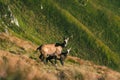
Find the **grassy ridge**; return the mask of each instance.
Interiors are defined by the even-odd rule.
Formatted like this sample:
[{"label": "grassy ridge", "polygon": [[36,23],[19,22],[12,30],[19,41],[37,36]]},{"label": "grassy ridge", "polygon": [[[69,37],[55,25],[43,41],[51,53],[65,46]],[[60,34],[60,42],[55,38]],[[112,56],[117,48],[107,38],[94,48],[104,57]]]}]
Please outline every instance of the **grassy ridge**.
[{"label": "grassy ridge", "polygon": [[[92,1],[88,1],[86,6],[80,6],[80,3],[78,3],[74,1],[72,1],[68,2],[72,4],[67,4],[68,3],[64,1],[63,2],[59,2],[60,6],[61,6],[67,10],[75,17],[86,26],[87,26],[89,30],[91,30],[94,34],[96,36],[99,38],[108,46],[115,52],[118,53],[120,52],[120,46],[119,48],[120,41],[120,37],[119,39],[120,34],[119,29],[120,31],[120,23],[119,25],[120,20],[119,16],[118,16],[111,11],[105,7],[100,5],[101,4],[96,4],[96,3]],[[66,5],[64,5],[62,4],[66,4]],[[71,5],[76,5],[74,6]]]},{"label": "grassy ridge", "polygon": [[[86,59],[91,60],[99,64],[106,65],[114,69],[115,69],[119,70],[120,64],[119,60],[120,44],[120,22],[119,11],[117,11],[113,12],[115,7],[115,9],[120,6],[119,5],[115,5],[110,3],[106,5],[107,2],[101,1],[101,2],[96,0],[86,1],[86,5],[81,5],[82,3],[78,0],[73,1],[73,0],[66,1],[56,0],[38,0],[34,1],[30,0],[25,0],[17,1],[13,0],[13,2],[9,1],[9,0],[5,2],[5,1],[1,0],[1,2],[0,2],[4,8],[2,8],[4,13],[1,13],[2,17],[5,13],[9,12],[7,6],[8,5],[9,5],[12,11],[12,13],[18,20],[20,27],[18,27],[14,24],[9,25],[6,23],[10,22],[7,20],[11,17],[4,18],[6,19],[2,18],[0,20],[1,27],[0,25],[0,31],[5,31],[5,25],[7,26],[8,30],[12,33],[17,36],[31,41],[36,44],[51,43],[58,41],[58,42],[62,41],[64,36],[71,36],[71,38],[68,47],[72,46],[72,50],[71,55]],[[41,9],[41,4],[43,7],[43,9]],[[3,25],[2,22],[6,22]],[[104,3],[103,5],[100,3]]]},{"label": "grassy ridge", "polygon": [[[113,52],[108,48],[110,47],[108,47],[98,39],[93,35],[95,34],[93,34],[83,25],[74,17],[65,10],[64,9],[60,9],[59,6],[55,5],[55,6],[59,11],[60,13],[61,11],[62,17],[65,17],[64,21],[65,20],[69,22],[69,24],[73,25],[79,29],[79,31],[85,32],[84,36],[84,40],[86,37],[86,42],[87,40],[86,44],[89,45],[90,48],[92,45],[93,49],[97,49],[99,51],[98,54],[101,54],[99,55],[103,57],[101,58],[99,58],[99,63],[104,63],[104,64],[113,66],[115,66],[111,64],[115,63],[114,64],[116,63],[119,64],[119,59],[118,55]],[[103,60],[107,59],[106,60],[106,61]]]}]

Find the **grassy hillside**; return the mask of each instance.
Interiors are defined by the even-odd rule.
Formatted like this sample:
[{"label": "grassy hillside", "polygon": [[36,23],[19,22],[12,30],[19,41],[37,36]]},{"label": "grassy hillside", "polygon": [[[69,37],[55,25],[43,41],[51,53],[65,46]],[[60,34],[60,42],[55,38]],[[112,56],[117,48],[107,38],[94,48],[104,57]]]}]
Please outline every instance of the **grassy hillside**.
[{"label": "grassy hillside", "polygon": [[[106,0],[67,0],[69,1],[63,0],[35,0],[37,1],[29,0],[23,0],[19,1],[13,0],[0,0],[0,10],[1,8],[0,15],[0,31],[2,32],[6,32],[7,34],[11,34],[24,39],[32,41],[35,44],[39,45],[45,43],[50,43],[61,42],[63,41],[63,37],[70,37],[70,40],[67,48],[72,47],[72,51],[71,54],[72,56],[76,56],[80,58],[93,61],[98,64],[105,65],[109,67],[119,71],[120,69],[120,39],[120,8],[119,10],[120,5],[120,1],[118,0],[110,0],[112,1]],[[6,49],[4,48],[0,48],[4,50]],[[2,47],[3,44],[0,45]],[[8,42],[3,42],[6,43]]]}]

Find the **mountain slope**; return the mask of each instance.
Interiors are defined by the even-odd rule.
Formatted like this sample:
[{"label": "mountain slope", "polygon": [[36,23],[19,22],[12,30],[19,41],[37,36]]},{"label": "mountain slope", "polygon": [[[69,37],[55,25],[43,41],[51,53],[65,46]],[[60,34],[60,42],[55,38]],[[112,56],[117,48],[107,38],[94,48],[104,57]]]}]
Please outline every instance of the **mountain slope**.
[{"label": "mountain slope", "polygon": [[[0,79],[3,80],[38,80],[119,80],[120,78],[120,73],[119,73],[108,68],[104,66],[95,65],[93,62],[87,61],[81,59],[76,57],[68,56],[65,62],[65,64],[63,67],[58,61],[58,65],[56,68],[54,65],[50,64],[45,65],[38,59],[38,55],[37,54],[33,54],[36,55],[33,57],[37,59],[33,59],[30,55],[31,54],[24,54],[20,52],[18,54],[18,51],[9,51],[0,50]],[[26,53],[31,51],[32,49],[33,51],[36,46],[30,42],[23,40],[11,35],[8,35],[3,33],[1,34],[0,35],[0,39],[5,40],[7,40],[6,39],[10,41],[9,43],[13,43],[20,47],[26,51]],[[20,44],[19,43],[20,41],[22,43]],[[25,47],[25,46],[29,46],[30,47]],[[24,45],[20,45],[23,44],[26,44]],[[17,41],[14,40],[18,39],[17,40]]]},{"label": "mountain slope", "polygon": [[34,60],[31,59],[26,56],[21,55],[17,55],[7,52],[0,50],[0,76],[1,80],[32,80],[102,80],[119,80],[120,78],[120,73],[113,71],[105,67],[95,65],[92,63],[85,61],[83,62],[85,63],[80,65],[71,63],[66,63],[65,66],[61,66],[57,67],[57,68],[51,65],[44,65],[44,64],[40,62],[38,63]]},{"label": "mountain slope", "polygon": [[[60,0],[38,0],[34,1],[30,0],[23,0],[19,1],[13,0],[14,1],[6,0],[7,1],[1,0],[0,3],[0,10],[1,8],[0,17],[0,31],[2,32],[6,32],[7,34],[11,34],[23,39],[32,41],[35,44],[39,45],[45,43],[49,43],[62,42],[64,36],[71,36],[69,42],[68,47],[72,47],[72,51],[71,54],[72,56],[76,56],[84,59],[93,61],[98,64],[107,66],[118,71],[120,70],[120,45],[120,20],[119,9],[120,5],[119,4],[119,0],[114,1],[112,0],[111,1],[105,0],[73,0],[66,1]],[[11,45],[13,44],[10,44],[6,41],[1,40],[3,43],[7,45],[7,44]],[[21,51],[25,54],[27,53],[23,50]],[[6,50],[5,48],[6,47],[0,49]],[[10,51],[9,46],[7,51]],[[18,48],[18,51],[22,49]],[[0,45],[3,46],[3,44]],[[31,53],[32,55],[32,50]]]}]

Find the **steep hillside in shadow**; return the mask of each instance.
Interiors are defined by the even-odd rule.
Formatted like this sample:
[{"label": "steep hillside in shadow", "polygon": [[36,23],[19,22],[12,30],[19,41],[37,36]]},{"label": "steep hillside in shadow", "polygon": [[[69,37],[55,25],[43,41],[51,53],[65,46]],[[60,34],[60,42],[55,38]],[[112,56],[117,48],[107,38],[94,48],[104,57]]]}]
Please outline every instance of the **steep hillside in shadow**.
[{"label": "steep hillside in shadow", "polygon": [[[37,45],[39,45],[45,43],[49,43],[62,42],[64,36],[65,37],[70,37],[70,40],[67,48],[72,47],[72,50],[71,55],[74,56],[84,59],[93,61],[97,64],[104,65],[116,70],[120,70],[120,40],[120,14],[119,16],[120,10],[119,11],[120,4],[119,6],[120,1],[118,0],[110,0],[112,1],[106,0],[71,0],[67,1],[63,0],[38,0],[34,1],[30,0],[23,0],[19,1],[13,0],[1,0],[0,3],[0,32],[4,32],[8,34],[9,35],[11,34],[20,38],[31,41],[32,42]],[[11,51],[11,47],[5,48],[8,44],[13,46],[13,44],[8,42],[8,41],[1,40],[1,48],[3,50]],[[14,45],[13,49],[20,51],[26,54],[26,52],[20,47],[16,48],[17,45]],[[29,53],[33,54],[32,51]],[[6,45],[2,47],[5,43]]]}]

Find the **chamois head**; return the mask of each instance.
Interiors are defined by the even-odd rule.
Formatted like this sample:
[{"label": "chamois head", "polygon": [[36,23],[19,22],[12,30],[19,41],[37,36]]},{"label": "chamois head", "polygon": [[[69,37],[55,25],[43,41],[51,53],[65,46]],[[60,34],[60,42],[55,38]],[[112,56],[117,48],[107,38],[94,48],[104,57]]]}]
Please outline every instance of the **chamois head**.
[{"label": "chamois head", "polygon": [[71,49],[70,47],[68,50],[67,48],[67,53],[68,55]]},{"label": "chamois head", "polygon": [[68,38],[65,38],[64,41],[64,47],[66,47],[69,40],[69,36]]},{"label": "chamois head", "polygon": [[62,52],[61,55],[63,56],[64,54],[64,58],[65,56],[66,58],[69,53],[71,49],[70,47],[69,50],[68,48],[66,52]]},{"label": "chamois head", "polygon": [[67,46],[69,40],[69,36],[68,38],[65,38],[63,42],[64,43],[56,43],[55,46],[58,47],[56,46],[61,46],[63,48]]},{"label": "chamois head", "polygon": [[71,49],[70,47],[68,50],[67,48],[67,51],[62,53],[60,56],[60,60],[59,58],[61,64],[64,65],[64,61],[67,57],[67,56],[69,53]]}]

